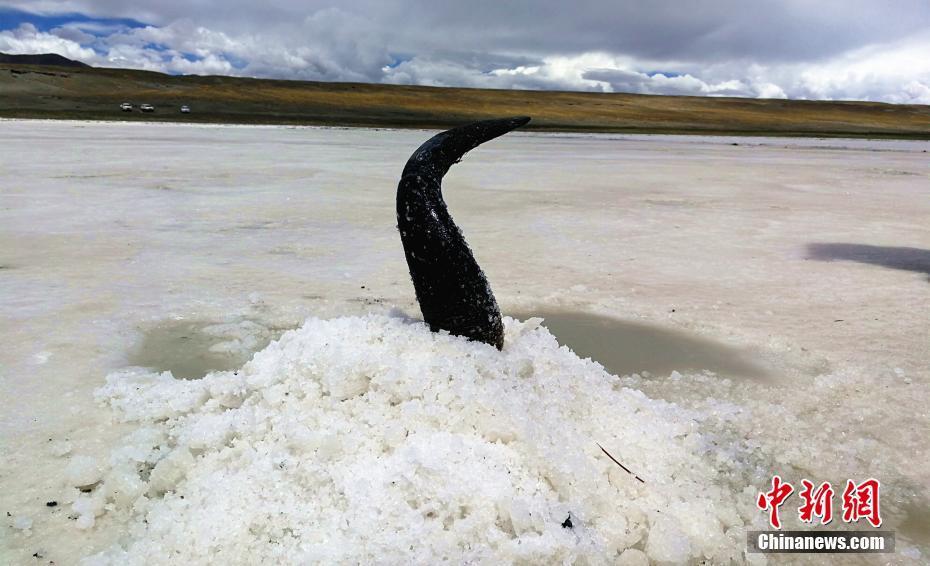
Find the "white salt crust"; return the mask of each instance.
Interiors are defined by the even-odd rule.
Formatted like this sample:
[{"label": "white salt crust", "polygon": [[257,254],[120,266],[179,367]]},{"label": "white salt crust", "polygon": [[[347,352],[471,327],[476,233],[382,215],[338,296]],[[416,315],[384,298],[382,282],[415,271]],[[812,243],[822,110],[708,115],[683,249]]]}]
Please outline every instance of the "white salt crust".
[{"label": "white salt crust", "polygon": [[[90,529],[104,512],[129,519],[122,543],[83,560],[83,564],[170,564],[347,563],[622,564],[747,561],[744,532],[759,513],[719,473],[721,458],[730,461],[699,428],[694,413],[673,404],[651,399],[558,343],[536,318],[524,323],[507,318],[504,351],[431,331],[424,325],[395,317],[372,315],[322,320],[313,318],[268,346],[237,372],[215,372],[198,381],[135,370],[112,373],[96,395],[122,420],[139,425],[113,452],[98,488],[74,504],[79,526]],[[608,459],[598,444],[643,479],[643,484]],[[90,465],[74,471],[75,481],[93,480]]]}]

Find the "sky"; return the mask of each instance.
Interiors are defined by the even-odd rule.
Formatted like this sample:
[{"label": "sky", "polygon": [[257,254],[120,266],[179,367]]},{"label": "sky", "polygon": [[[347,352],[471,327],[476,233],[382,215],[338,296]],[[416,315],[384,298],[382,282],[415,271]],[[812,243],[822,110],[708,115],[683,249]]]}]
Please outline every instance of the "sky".
[{"label": "sky", "polygon": [[930,0],[366,0],[159,0],[0,0],[0,53],[55,53],[96,66],[137,68],[176,74],[218,74],[271,78],[449,86],[771,98],[858,100],[930,104]]}]

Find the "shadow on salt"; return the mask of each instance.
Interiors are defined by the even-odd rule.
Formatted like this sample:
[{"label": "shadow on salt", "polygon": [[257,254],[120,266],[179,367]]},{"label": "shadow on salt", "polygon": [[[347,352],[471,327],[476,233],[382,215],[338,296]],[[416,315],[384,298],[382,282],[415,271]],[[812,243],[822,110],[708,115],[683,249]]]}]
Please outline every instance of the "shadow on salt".
[{"label": "shadow on salt", "polygon": [[909,271],[930,275],[930,250],[912,247],[886,246],[852,243],[809,243],[807,247],[808,259],[830,262],[835,261],[849,261],[880,266],[891,269]]},{"label": "shadow on salt", "polygon": [[724,377],[737,378],[771,379],[775,372],[747,351],[701,337],[644,323],[628,321],[584,312],[566,311],[540,311],[532,313],[515,313],[510,315],[522,320],[536,316],[544,319],[543,325],[558,339],[560,344],[566,345],[582,358],[588,357],[600,363],[608,372],[620,376],[645,372],[662,376],[669,375],[672,371],[695,372],[707,370]]}]

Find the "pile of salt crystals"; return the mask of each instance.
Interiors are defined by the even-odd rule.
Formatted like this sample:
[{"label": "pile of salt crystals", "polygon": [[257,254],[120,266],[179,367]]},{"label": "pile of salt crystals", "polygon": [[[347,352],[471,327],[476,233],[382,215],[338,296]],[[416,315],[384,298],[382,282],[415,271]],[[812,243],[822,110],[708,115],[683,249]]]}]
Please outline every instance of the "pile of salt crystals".
[{"label": "pile of salt crystals", "polygon": [[[105,511],[128,520],[122,543],[85,559],[85,564],[274,563],[559,563],[624,564],[748,561],[759,555],[745,555],[747,523],[759,517],[751,495],[736,493],[719,476],[720,455],[688,411],[625,387],[597,363],[581,359],[557,342],[536,318],[525,322],[506,319],[506,345],[502,353],[487,345],[429,331],[425,325],[385,315],[311,320],[268,346],[237,372],[215,372],[200,380],[175,380],[171,375],[129,371],[111,374],[97,394],[122,419],[139,425],[112,453],[100,487],[75,501],[80,526],[90,528]],[[646,481],[642,483],[609,459],[597,444]]]}]

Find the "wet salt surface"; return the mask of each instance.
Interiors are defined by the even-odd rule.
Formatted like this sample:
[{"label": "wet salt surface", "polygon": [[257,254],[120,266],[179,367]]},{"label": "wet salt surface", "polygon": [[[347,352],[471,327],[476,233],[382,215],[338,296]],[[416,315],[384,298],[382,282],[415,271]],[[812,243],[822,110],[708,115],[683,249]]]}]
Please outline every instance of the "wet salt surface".
[{"label": "wet salt surface", "polygon": [[[689,509],[692,517],[739,516],[745,525],[762,517],[753,502],[775,472],[791,482],[881,478],[886,527],[898,531],[898,563],[923,563],[930,550],[922,510],[928,507],[928,374],[926,274],[877,262],[812,260],[807,246],[812,242],[929,250],[926,143],[635,136],[555,136],[519,134],[496,141],[467,157],[447,178],[445,196],[506,312],[592,313],[671,331],[655,337],[673,349],[679,339],[699,339],[702,365],[731,362],[715,348],[725,344],[772,372],[772,379],[747,379],[686,370],[622,377],[612,382],[672,405],[649,418],[666,432],[684,421],[702,450],[675,448],[655,459],[656,446],[610,445],[610,452],[653,485],[662,478],[648,469],[653,463],[702,470],[702,489],[723,486],[720,497]],[[232,369],[254,349],[274,360],[274,351],[261,347],[281,329],[300,327],[308,316],[327,318],[387,311],[393,305],[414,318],[418,315],[393,221],[393,200],[399,168],[426,133],[296,128],[239,128],[6,121],[0,131],[9,143],[0,157],[0,266],[0,312],[0,453],[0,510],[11,514],[0,539],[0,555],[25,564],[37,553],[60,564],[134,542],[144,547],[148,535],[118,493],[131,493],[131,477],[110,465],[142,442],[140,429],[187,431],[180,421],[120,423],[120,412],[96,404],[93,391],[150,352],[143,365],[195,375],[209,369]],[[174,506],[200,473],[205,488],[235,467],[204,468],[177,452],[154,478],[177,489],[152,492],[147,504],[169,523],[187,515]],[[662,522],[649,510],[622,516],[654,539],[652,552],[682,550],[681,524]],[[223,378],[176,381],[143,372],[136,378],[162,385],[156,406],[179,408],[184,392]],[[261,436],[267,423],[308,414],[275,410],[260,387],[250,391],[250,403],[271,409],[246,432]],[[603,330],[562,328],[563,340],[582,350],[589,338],[616,331],[609,323]],[[220,324],[192,345],[178,344],[187,329],[156,330],[179,320],[197,322],[192,332]],[[182,523],[208,525],[229,513],[213,509],[206,516]],[[650,549],[645,535],[629,549],[629,560]],[[189,424],[209,422],[208,412],[193,408]],[[651,341],[642,364],[662,361]],[[629,435],[643,424],[634,418],[616,430]],[[178,446],[155,442],[166,449],[150,455],[153,464]],[[635,507],[656,502],[646,493],[632,497]],[[105,479],[83,494],[77,486],[97,477]],[[610,365],[608,345],[592,354]],[[620,545],[629,540],[619,532],[604,538]],[[306,385],[286,372],[276,374],[289,383]],[[589,456],[612,466],[594,446]],[[632,342],[642,330],[638,327],[622,335]],[[252,514],[261,530],[273,524]],[[435,485],[465,485],[447,477]],[[851,562],[884,562],[866,555]],[[301,466],[321,462],[304,454]],[[222,388],[207,395],[220,403]],[[142,399],[127,389],[126,401]]]},{"label": "wet salt surface", "polygon": [[266,347],[271,340],[281,335],[282,329],[268,328],[253,320],[241,320],[229,322],[194,320],[172,320],[153,325],[145,330],[142,339],[131,351],[127,361],[130,365],[143,367],[160,372],[166,371],[180,379],[198,379],[212,371],[221,371],[237,369],[250,359],[254,353]]},{"label": "wet salt surface", "polygon": [[[674,371],[710,371],[723,377],[765,379],[772,379],[776,373],[753,353],[683,332],[644,323],[634,322],[583,312],[539,310],[511,313],[519,321],[541,316],[547,329],[563,344],[571,348],[578,356],[590,358],[603,365],[608,372],[619,376],[645,372],[655,375],[666,375]],[[255,321],[226,322],[197,320],[170,320],[152,325],[144,330],[142,339],[133,347],[127,360],[129,364],[160,372],[167,371],[178,379],[198,379],[211,372],[237,369],[282,333],[283,329],[269,329]]]},{"label": "wet salt surface", "polygon": [[776,374],[760,360],[754,359],[752,353],[707,339],[649,324],[628,321],[582,312],[540,310],[526,313],[514,313],[515,317],[522,320],[537,316],[543,318],[545,326],[561,343],[568,346],[580,357],[588,357],[602,364],[610,373],[620,376],[645,372],[655,375],[667,375],[674,371],[700,372],[706,370],[725,377],[771,379]]}]

